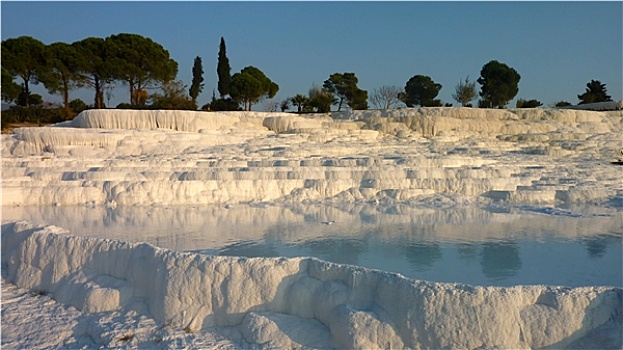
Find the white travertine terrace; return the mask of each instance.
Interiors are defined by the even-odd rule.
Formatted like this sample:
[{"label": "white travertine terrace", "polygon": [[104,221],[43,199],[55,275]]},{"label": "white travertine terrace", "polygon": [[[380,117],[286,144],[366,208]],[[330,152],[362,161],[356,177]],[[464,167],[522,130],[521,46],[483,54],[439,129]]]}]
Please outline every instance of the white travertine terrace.
[{"label": "white travertine terrace", "polygon": [[87,111],[62,127],[17,129],[13,135],[3,135],[3,206],[43,205],[180,205],[273,202],[331,201],[335,202],[416,201],[426,196],[442,194],[457,196],[469,201],[486,200],[520,203],[601,202],[622,198],[620,167],[612,165],[620,151],[621,118],[600,112],[565,110],[485,110],[465,108],[433,108],[351,112],[361,121],[334,121],[327,116],[299,116],[254,112],[214,113],[182,111]]},{"label": "white travertine terrace", "polygon": [[622,290],[614,287],[592,287],[570,288],[541,286],[485,287],[417,281],[384,272],[324,262],[313,258],[249,258],[209,256],[171,251],[145,244],[69,236],[56,226],[37,227],[24,222],[3,225],[2,246],[2,263],[7,266],[7,278],[23,288],[35,288],[52,293],[57,300],[90,314],[120,309],[135,309],[150,314],[155,320],[195,332],[210,327],[238,327],[248,342],[264,344],[272,347],[353,348],[514,348],[571,347],[604,327],[609,327],[623,311],[621,306]]},{"label": "white travertine terrace", "polygon": [[[72,121],[52,127],[16,129],[13,135],[2,135],[2,206],[8,208],[35,206],[77,206],[94,208],[155,207],[246,203],[362,205],[421,205],[432,208],[467,203],[589,204],[620,208],[623,200],[623,174],[616,162],[621,150],[621,114],[570,110],[492,110],[461,108],[424,108],[387,111],[351,111],[351,120],[332,119],[329,115],[294,115],[286,113],[237,112],[233,113],[101,110],[85,111]],[[89,313],[131,309],[194,332],[217,326],[236,327],[247,342],[274,347],[365,348],[523,348],[599,346],[604,332],[617,339],[623,312],[621,287],[592,287],[570,288],[545,286],[481,287],[410,280],[398,275],[309,259],[217,257],[171,251],[146,244],[72,236],[59,227],[13,222],[2,226],[2,264],[7,279],[20,287],[48,291],[58,301]]]}]

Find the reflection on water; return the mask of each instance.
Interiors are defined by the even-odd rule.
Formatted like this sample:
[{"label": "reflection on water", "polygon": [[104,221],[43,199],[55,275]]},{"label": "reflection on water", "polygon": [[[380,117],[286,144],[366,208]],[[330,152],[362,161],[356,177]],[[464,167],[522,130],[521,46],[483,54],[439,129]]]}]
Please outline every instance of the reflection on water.
[{"label": "reflection on water", "polygon": [[484,275],[488,278],[495,281],[502,281],[507,278],[516,275],[522,265],[519,253],[519,249],[515,243],[509,242],[502,243],[486,243],[482,245],[482,249],[480,254],[481,258],[480,261]]},{"label": "reflection on water", "polygon": [[563,210],[548,208],[523,207],[487,210],[473,206],[439,209],[399,206],[388,208],[369,206],[345,207],[316,206],[282,207],[277,206],[259,207],[240,205],[232,207],[150,208],[123,208],[43,207],[3,208],[2,220],[26,220],[43,224],[53,224],[67,229],[73,234],[149,243],[166,248],[219,255],[287,257],[310,256],[338,263],[349,264],[399,273],[411,278],[443,282],[456,282],[483,285],[545,284],[574,286],[589,285],[606,285],[623,286],[622,233],[621,209],[605,208],[572,208]]},{"label": "reflection on water", "polygon": [[588,238],[581,241],[586,245],[588,253],[591,258],[599,258],[603,257],[606,251],[608,244],[607,237],[601,237],[600,236],[593,238]]},{"label": "reflection on water", "polygon": [[438,260],[442,258],[442,252],[438,244],[433,243],[429,244],[413,243],[405,246],[405,256],[414,271],[425,271],[430,269],[436,262]]}]

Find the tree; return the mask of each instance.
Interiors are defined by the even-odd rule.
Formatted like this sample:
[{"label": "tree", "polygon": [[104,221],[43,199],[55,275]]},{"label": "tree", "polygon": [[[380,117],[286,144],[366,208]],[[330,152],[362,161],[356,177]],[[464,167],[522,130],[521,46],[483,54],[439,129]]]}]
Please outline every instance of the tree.
[{"label": "tree", "polygon": [[283,100],[280,104],[280,108],[282,112],[284,112],[290,108],[290,103],[289,99],[285,99],[287,100]]},{"label": "tree", "polygon": [[415,75],[408,80],[405,86],[405,92],[403,96],[403,102],[409,107],[414,107],[416,104],[422,107],[441,106],[441,101],[435,99],[443,85],[434,82],[430,77],[421,75]]},{"label": "tree", "polygon": [[309,103],[309,99],[306,95],[298,94],[291,98],[290,99],[290,100],[294,106],[297,106],[297,112],[300,113],[302,112],[306,104]]},{"label": "tree", "polygon": [[570,102],[564,101],[560,101],[555,104],[556,109],[557,108],[560,108],[569,106],[573,106],[572,105]]},{"label": "tree", "polygon": [[267,112],[276,112],[279,107],[280,103],[276,101],[266,101],[264,105],[264,110]]},{"label": "tree", "polygon": [[595,80],[590,80],[592,81],[586,84],[587,87],[586,90],[583,94],[577,96],[580,100],[579,104],[584,104],[601,102],[612,101],[611,96],[607,95],[606,86],[599,81]]},{"label": "tree", "polygon": [[242,110],[239,103],[230,98],[227,98],[223,99],[216,99],[214,100],[209,104],[203,107],[207,107],[209,110],[216,111],[238,111]]},{"label": "tree", "polygon": [[2,67],[8,74],[12,78],[17,76],[21,78],[23,82],[21,87],[26,108],[30,108],[30,83],[38,84],[39,80],[39,76],[45,68],[45,58],[44,53],[45,49],[45,45],[41,42],[29,36],[23,36],[16,38],[2,41],[1,48],[1,61]]},{"label": "tree", "polygon": [[399,87],[393,86],[384,86],[373,90],[370,96],[370,100],[373,105],[378,109],[389,109],[394,108],[401,102],[399,98],[401,91]]},{"label": "tree", "polygon": [[190,97],[186,95],[187,87],[180,81],[171,81],[162,85],[162,93],[155,93],[150,96],[151,103],[151,107],[155,109],[165,109],[188,110],[196,110],[197,108],[196,104]]},{"label": "tree", "polygon": [[14,82],[14,77],[2,66],[1,84],[1,88],[0,89],[3,101],[10,103],[16,101],[19,96],[21,92],[21,86]]},{"label": "tree", "polygon": [[79,59],[78,54],[73,46],[62,42],[58,42],[47,46],[45,50],[46,63],[46,69],[41,79],[45,87],[51,94],[62,93],[64,106],[68,114],[71,109],[69,105],[69,91],[78,86],[78,75],[77,68]]},{"label": "tree", "polygon": [[106,39],[107,50],[109,51],[108,58],[113,65],[112,75],[115,80],[121,80],[127,83],[129,87],[131,105],[138,105],[136,90],[154,89],[176,78],[178,70],[178,64],[174,60],[170,58],[169,52],[159,44],[150,39],[137,34],[132,34],[122,33],[117,35],[113,35]]},{"label": "tree", "polygon": [[357,86],[358,80],[354,73],[334,73],[324,82],[323,87],[325,90],[330,92],[337,96],[338,100],[338,111],[340,111],[344,101],[353,109],[367,109],[367,91],[359,89]]},{"label": "tree", "polygon": [[476,80],[482,86],[480,94],[482,101],[479,105],[484,106],[501,108],[505,108],[509,101],[513,99],[518,94],[518,84],[521,77],[514,69],[506,65],[495,60],[492,60],[483,66],[480,73],[481,77]]},{"label": "tree", "polygon": [[542,106],[543,104],[539,101],[535,99],[529,100],[519,99],[516,104],[516,108],[536,108]]},{"label": "tree", "polygon": [[[16,102],[17,105],[23,107],[35,106],[39,106],[43,104],[43,99],[41,95],[31,93],[27,95],[24,91],[20,92],[20,93]],[[27,103],[29,103],[29,106],[27,106]]]},{"label": "tree", "polygon": [[315,109],[316,112],[321,113],[327,113],[331,111],[331,105],[337,104],[338,100],[335,96],[333,92],[327,90],[327,89],[313,85],[308,92],[309,98],[308,102],[303,107],[303,111],[307,111],[309,109]]},{"label": "tree", "polygon": [[95,89],[95,97],[94,104],[95,108],[105,108],[103,93],[105,86],[113,81],[114,71],[120,69],[120,67],[115,67],[116,62],[112,62],[111,52],[105,39],[90,37],[72,44],[77,53],[77,57],[76,67],[79,84],[87,86]]},{"label": "tree", "polygon": [[266,97],[270,98],[274,97],[280,87],[268,78],[265,74],[255,67],[249,66],[244,68],[241,72],[233,75],[230,90],[230,94],[233,99],[244,104],[246,110],[250,111],[253,103],[257,102],[262,98]]},{"label": "tree", "polygon": [[226,53],[226,47],[225,42],[223,36],[221,38],[218,55],[217,71],[218,79],[217,87],[221,98],[222,99],[230,93],[231,83],[232,83],[231,68]]},{"label": "tree", "polygon": [[204,85],[202,82],[204,81],[201,57],[197,56],[194,60],[194,64],[192,70],[193,77],[191,86],[189,92],[190,97],[192,98],[193,102],[196,102],[198,95],[202,92]]},{"label": "tree", "polygon": [[470,102],[476,98],[476,82],[470,82],[468,75],[465,80],[458,83],[455,88],[455,93],[452,94],[453,99],[458,102],[465,108]]},{"label": "tree", "polygon": [[70,100],[69,105],[70,107],[73,112],[77,114],[88,108],[88,106],[80,99],[75,99],[71,101]]},{"label": "tree", "polygon": [[368,95],[367,90],[357,89],[353,91],[352,95],[349,99],[348,102],[349,107],[353,110],[367,110],[368,108],[368,102],[367,104]]}]

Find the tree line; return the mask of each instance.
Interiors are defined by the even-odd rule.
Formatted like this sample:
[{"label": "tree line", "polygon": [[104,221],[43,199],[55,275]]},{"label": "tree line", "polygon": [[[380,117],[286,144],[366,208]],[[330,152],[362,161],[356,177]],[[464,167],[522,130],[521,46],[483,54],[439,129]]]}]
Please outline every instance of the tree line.
[{"label": "tree line", "polygon": [[[70,91],[79,88],[90,88],[94,90],[93,108],[106,108],[105,95],[109,102],[114,86],[119,83],[129,87],[129,103],[121,103],[118,108],[197,109],[196,100],[203,89],[203,70],[201,58],[196,56],[193,67],[193,82],[187,94],[185,84],[175,79],[178,73],[178,63],[170,57],[169,52],[161,45],[148,38],[135,34],[122,33],[104,38],[88,38],[69,44],[60,42],[46,45],[34,38],[27,36],[2,41],[2,100],[27,108],[42,103],[41,95],[32,94],[31,85],[42,84],[50,94],[59,94],[63,96],[63,107],[66,111],[75,113],[87,107],[83,101],[69,99]],[[273,98],[279,87],[254,66],[245,67],[238,73],[231,75],[223,38],[221,38],[218,69],[220,98],[203,107],[208,109],[212,107],[228,110],[238,109],[242,106],[250,110],[253,104],[264,97]]]},{"label": "tree line", "polygon": [[[462,80],[456,85],[452,98],[463,107],[473,107],[471,103],[479,96],[478,108],[506,108],[508,103],[518,94],[518,84],[521,78],[515,69],[503,63],[493,60],[483,66],[479,78],[475,81],[470,81],[469,76]],[[308,95],[298,94],[281,103],[282,110],[288,109],[288,102],[296,107],[298,112],[326,112],[330,110],[331,105],[337,105],[338,112],[344,103],[352,109],[368,109],[368,92],[357,87],[358,80],[354,73],[334,73],[324,83],[322,87],[315,86],[310,89]],[[415,75],[408,80],[403,89],[395,86],[383,86],[372,91],[369,99],[371,104],[378,109],[385,109],[396,108],[400,103],[404,103],[407,107],[437,107],[442,106],[442,102],[437,97],[442,85],[432,80],[429,76],[421,75]],[[587,84],[586,92],[578,96],[579,104],[611,101],[611,97],[607,94],[605,85],[598,81],[593,80]],[[541,102],[535,99],[527,100],[521,98],[517,100],[516,108],[533,108],[542,106]],[[563,107],[573,105],[565,101],[556,102],[556,107]],[[480,93],[476,88],[476,83],[481,84]],[[453,106],[447,102],[444,106]]]},{"label": "tree line", "polygon": [[[178,71],[178,64],[163,46],[150,39],[137,34],[122,33],[104,38],[88,38],[69,44],[60,42],[47,45],[32,37],[24,36],[2,41],[2,100],[27,108],[42,103],[41,96],[32,93],[31,84],[42,84],[50,94],[60,94],[63,98],[63,108],[68,116],[88,107],[82,100],[69,100],[70,91],[79,88],[90,88],[94,90],[93,108],[106,108],[105,96],[110,102],[115,84],[123,84],[129,87],[129,103],[121,103],[117,108],[197,109],[197,98],[204,88],[202,57],[196,56],[192,69],[192,82],[189,88],[176,78]],[[299,112],[329,112],[334,105],[338,111],[347,106],[351,109],[367,109],[370,102],[377,109],[396,108],[401,102],[408,107],[426,107],[443,106],[437,96],[443,86],[425,75],[415,75],[406,81],[404,88],[384,86],[374,90],[370,93],[358,87],[358,79],[353,72],[335,73],[328,77],[321,86],[313,85],[306,95],[299,93],[280,102],[269,102],[266,109],[284,111],[294,108]],[[274,98],[280,87],[255,66],[248,66],[232,76],[224,38],[221,38],[218,52],[217,75],[218,98],[213,90],[211,102],[201,107],[202,110],[251,110],[252,106],[261,100]],[[472,82],[468,76],[458,82],[451,97],[462,106],[472,107],[471,103],[479,97],[477,105],[481,108],[506,108],[509,101],[516,97],[521,76],[515,69],[493,59],[483,66],[478,79]],[[584,93],[577,96],[581,104],[612,100],[607,94],[605,84],[592,79]],[[541,106],[541,101],[518,99],[516,108],[531,108]],[[572,104],[561,100],[555,106],[560,107]],[[476,91],[476,83],[480,84],[480,91]]]}]

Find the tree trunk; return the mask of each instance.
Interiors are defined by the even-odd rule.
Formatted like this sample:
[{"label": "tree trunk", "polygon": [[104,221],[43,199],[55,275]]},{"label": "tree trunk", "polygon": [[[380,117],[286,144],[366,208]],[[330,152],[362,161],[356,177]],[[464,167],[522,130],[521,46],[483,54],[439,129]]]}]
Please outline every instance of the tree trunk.
[{"label": "tree trunk", "polygon": [[65,80],[63,80],[63,92],[64,106],[67,111],[69,111],[69,91],[68,82]]},{"label": "tree trunk", "polygon": [[95,108],[100,109],[105,108],[103,95],[103,89],[102,91],[103,86],[100,84],[100,80],[96,76],[95,81],[95,88],[96,92],[95,101]]},{"label": "tree trunk", "polygon": [[28,83],[29,79],[29,77],[25,78],[23,78],[24,82],[22,85],[22,90],[24,95],[25,101],[25,106],[26,108],[30,108],[30,92]]},{"label": "tree trunk", "polygon": [[136,90],[134,89],[134,85],[132,81],[130,80],[127,82],[129,83],[130,97],[130,105],[132,105],[133,106],[138,104],[137,99],[138,101]]}]

